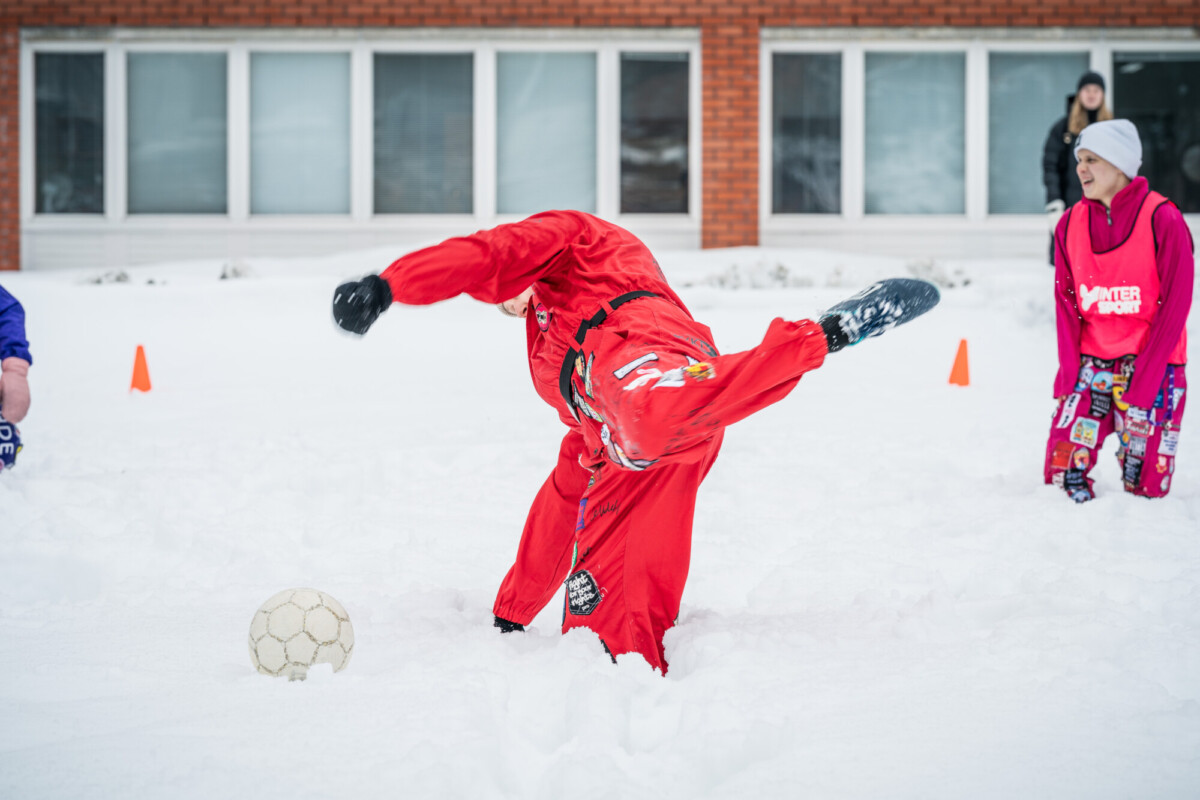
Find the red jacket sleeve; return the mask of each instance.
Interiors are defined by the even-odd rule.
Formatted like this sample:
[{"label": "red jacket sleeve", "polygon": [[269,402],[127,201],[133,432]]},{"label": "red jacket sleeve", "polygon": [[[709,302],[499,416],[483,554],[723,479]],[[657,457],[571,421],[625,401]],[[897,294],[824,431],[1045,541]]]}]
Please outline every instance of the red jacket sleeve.
[{"label": "red jacket sleeve", "polygon": [[1059,221],[1055,233],[1055,300],[1058,356],[1059,367],[1054,384],[1054,397],[1060,397],[1071,392],[1076,382],[1080,364],[1080,345],[1082,329],[1082,318],[1078,308],[1071,266],[1067,258],[1065,245],[1068,222],[1071,216],[1068,210]]},{"label": "red jacket sleeve", "polygon": [[1170,202],[1161,204],[1153,216],[1157,267],[1160,283],[1160,305],[1151,324],[1148,340],[1135,362],[1134,373],[1124,400],[1130,404],[1145,408],[1152,405],[1164,377],[1170,353],[1182,335],[1192,303],[1194,276],[1193,242],[1188,228],[1176,206]]},{"label": "red jacket sleeve", "polygon": [[465,293],[478,300],[489,303],[499,303],[516,297],[535,282],[545,278],[564,268],[560,257],[579,236],[584,228],[583,219],[571,212],[546,212],[516,223],[506,224],[468,236],[455,238],[401,257],[382,272],[381,276],[389,285],[395,302],[418,305],[432,304]]}]

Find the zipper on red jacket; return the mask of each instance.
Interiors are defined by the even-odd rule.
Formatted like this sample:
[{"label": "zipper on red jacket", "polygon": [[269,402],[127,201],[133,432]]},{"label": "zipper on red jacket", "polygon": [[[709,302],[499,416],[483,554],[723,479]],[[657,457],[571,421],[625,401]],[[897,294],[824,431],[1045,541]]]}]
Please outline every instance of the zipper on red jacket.
[{"label": "zipper on red jacket", "polygon": [[1106,206],[1107,225],[1111,227],[1112,223],[1111,208]]}]

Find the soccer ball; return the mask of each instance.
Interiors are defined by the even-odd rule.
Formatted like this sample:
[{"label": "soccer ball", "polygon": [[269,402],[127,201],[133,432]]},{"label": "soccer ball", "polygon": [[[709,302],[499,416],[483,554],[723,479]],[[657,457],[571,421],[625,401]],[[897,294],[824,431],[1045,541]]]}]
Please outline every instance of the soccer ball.
[{"label": "soccer ball", "polygon": [[354,645],[354,632],[348,614],[340,603],[329,595],[313,589],[300,588],[282,591],[269,598],[254,615],[249,629],[249,647],[252,664],[259,672],[277,677],[285,676],[292,680],[304,680],[309,667],[319,663],[331,664],[335,672],[343,669],[349,661]]}]

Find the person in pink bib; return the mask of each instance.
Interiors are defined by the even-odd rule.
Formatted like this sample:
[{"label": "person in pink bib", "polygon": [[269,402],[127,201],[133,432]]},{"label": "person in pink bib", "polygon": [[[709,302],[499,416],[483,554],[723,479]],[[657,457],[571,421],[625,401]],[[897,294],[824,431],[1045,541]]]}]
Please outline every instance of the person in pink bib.
[{"label": "person in pink bib", "polygon": [[1165,197],[1151,190],[1146,179],[1137,175],[1143,153],[1136,126],[1124,119],[1093,123],[1082,131],[1074,146],[1084,198],[1065,212],[1055,229],[1056,307],[1059,368],[1053,388],[1057,403],[1045,454],[1044,481],[1060,487],[1078,503],[1095,497],[1091,473],[1105,439],[1114,431],[1121,438],[1117,455],[1125,491],[1148,498],[1168,495],[1175,471],[1175,458],[1186,401],[1186,322],[1191,306],[1194,276],[1194,244],[1180,210]]}]

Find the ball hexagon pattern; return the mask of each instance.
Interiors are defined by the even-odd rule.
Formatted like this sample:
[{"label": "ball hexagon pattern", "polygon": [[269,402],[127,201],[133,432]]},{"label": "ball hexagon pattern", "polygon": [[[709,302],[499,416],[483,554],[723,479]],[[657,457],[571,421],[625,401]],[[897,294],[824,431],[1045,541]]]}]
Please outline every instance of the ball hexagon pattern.
[{"label": "ball hexagon pattern", "polygon": [[343,606],[331,596],[313,589],[299,588],[279,592],[263,603],[252,619],[249,632],[249,647],[252,664],[259,672],[277,677],[286,676],[291,680],[304,679],[309,668],[320,663],[329,663],[335,672],[344,669],[353,651],[354,633],[349,617]]}]

